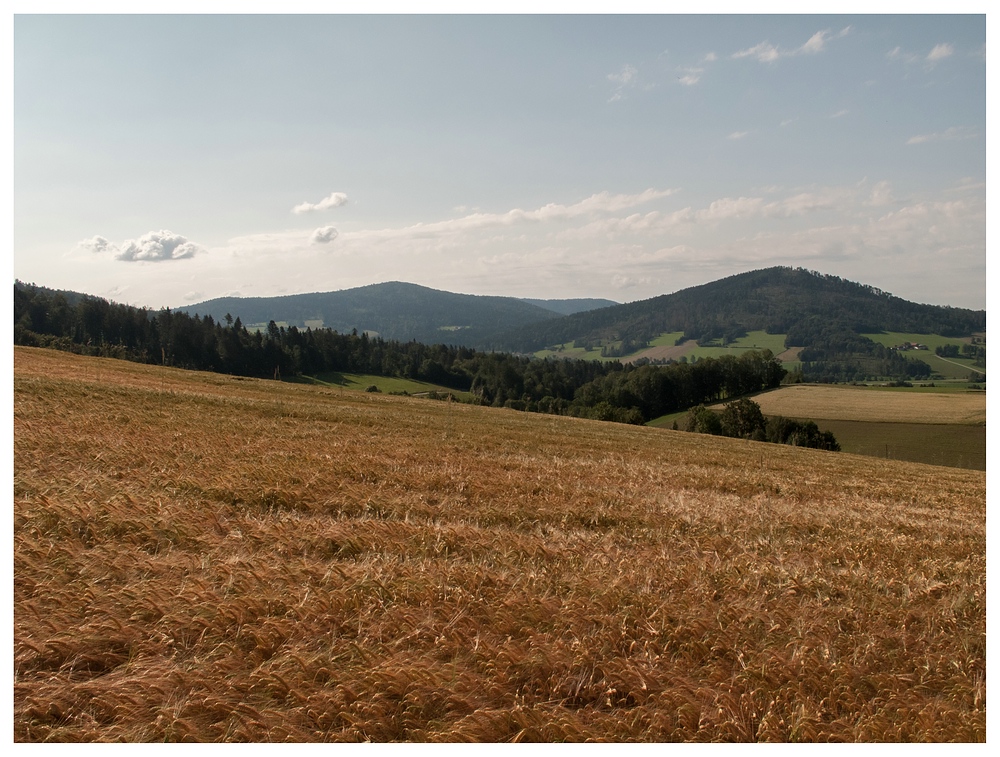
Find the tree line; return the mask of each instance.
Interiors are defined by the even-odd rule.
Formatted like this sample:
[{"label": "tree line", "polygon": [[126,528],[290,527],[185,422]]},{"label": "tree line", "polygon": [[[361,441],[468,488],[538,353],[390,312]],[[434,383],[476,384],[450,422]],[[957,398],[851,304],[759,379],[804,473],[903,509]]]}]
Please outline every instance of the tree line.
[{"label": "tree line", "polygon": [[546,359],[437,344],[390,341],[354,332],[345,335],[329,329],[283,328],[270,321],[266,330],[250,330],[228,314],[222,321],[167,309],[156,311],[124,305],[89,296],[76,297],[17,282],[14,291],[14,344],[55,348],[86,354],[261,378],[312,376],[332,372],[356,373],[416,379],[472,395],[473,401],[484,405],[640,424],[662,415],[779,386],[786,372],[768,350],[665,366],[636,366],[580,360]]}]

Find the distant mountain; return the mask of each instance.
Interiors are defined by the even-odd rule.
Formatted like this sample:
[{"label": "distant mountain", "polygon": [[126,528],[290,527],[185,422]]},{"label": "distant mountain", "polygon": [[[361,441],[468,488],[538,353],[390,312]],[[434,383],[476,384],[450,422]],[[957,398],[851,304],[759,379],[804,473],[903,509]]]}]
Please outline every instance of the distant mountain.
[{"label": "distant mountain", "polygon": [[539,299],[519,298],[523,301],[552,311],[562,315],[570,315],[580,312],[584,312],[618,305],[619,303],[610,300],[589,298],[567,299]]},{"label": "distant mountain", "polygon": [[959,336],[986,330],[986,311],[915,304],[870,286],[803,269],[776,267],[741,274],[655,298],[567,316],[508,331],[493,340],[496,348],[527,353],[576,340],[595,343],[621,341],[625,352],[640,348],[659,334],[682,331],[686,337],[704,341],[733,338],[753,329],[789,335],[787,346],[807,346],[835,334],[895,331]]},{"label": "distant mountain", "polygon": [[404,341],[416,341],[430,344],[479,345],[488,342],[490,334],[561,317],[558,311],[516,298],[457,294],[401,282],[389,282],[333,292],[291,295],[278,297],[233,297],[219,298],[177,308],[190,314],[209,315],[221,322],[227,314],[240,319],[244,325],[265,324],[271,320],[302,328],[307,326],[330,328],[342,333],[373,332],[386,339]]}]

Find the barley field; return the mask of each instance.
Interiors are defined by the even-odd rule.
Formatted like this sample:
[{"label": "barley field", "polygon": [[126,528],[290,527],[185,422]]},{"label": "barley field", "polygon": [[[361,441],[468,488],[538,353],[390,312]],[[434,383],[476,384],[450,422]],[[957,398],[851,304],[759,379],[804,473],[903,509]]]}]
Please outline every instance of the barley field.
[{"label": "barley field", "polygon": [[765,415],[777,415],[825,420],[935,424],[961,424],[986,426],[986,392],[951,392],[947,393],[897,392],[862,387],[798,384],[793,384],[754,396]]},{"label": "barley field", "polygon": [[986,473],[568,418],[166,369],[28,348],[14,348],[14,741],[177,742],[861,741],[982,742],[986,737]]}]

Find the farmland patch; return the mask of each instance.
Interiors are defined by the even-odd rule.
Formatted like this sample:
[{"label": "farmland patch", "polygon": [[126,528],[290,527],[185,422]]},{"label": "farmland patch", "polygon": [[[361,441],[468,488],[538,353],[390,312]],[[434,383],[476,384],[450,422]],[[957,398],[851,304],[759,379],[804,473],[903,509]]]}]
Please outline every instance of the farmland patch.
[{"label": "farmland patch", "polygon": [[986,425],[986,397],[984,392],[960,392],[938,393],[900,391],[887,392],[865,387],[796,384],[781,387],[754,397],[765,415],[780,415],[792,418],[824,419],[846,421]]}]

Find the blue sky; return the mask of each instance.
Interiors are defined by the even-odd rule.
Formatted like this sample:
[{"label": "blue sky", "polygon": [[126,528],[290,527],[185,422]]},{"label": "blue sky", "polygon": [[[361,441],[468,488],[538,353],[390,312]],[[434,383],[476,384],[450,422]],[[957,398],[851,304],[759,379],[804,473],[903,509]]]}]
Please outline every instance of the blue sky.
[{"label": "blue sky", "polygon": [[986,307],[986,16],[889,15],[119,16],[19,15],[13,23],[13,264],[15,278],[156,308],[183,305],[222,295],[263,296],[335,290],[395,279],[462,293],[541,297],[599,297],[631,302],[771,265],[800,266],[870,284],[917,302],[977,308]]}]

